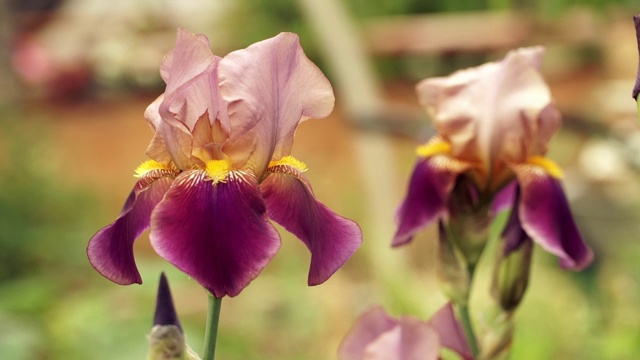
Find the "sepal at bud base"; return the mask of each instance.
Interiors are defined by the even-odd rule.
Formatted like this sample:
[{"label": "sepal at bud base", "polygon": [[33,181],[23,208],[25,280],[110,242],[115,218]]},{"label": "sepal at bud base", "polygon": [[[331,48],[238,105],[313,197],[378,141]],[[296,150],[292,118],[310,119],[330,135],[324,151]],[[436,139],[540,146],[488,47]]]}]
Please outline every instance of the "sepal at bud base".
[{"label": "sepal at bud base", "polygon": [[149,336],[149,350],[147,360],[201,360],[197,354],[186,345],[184,335],[181,329],[174,325],[157,325],[153,327]]},{"label": "sepal at bud base", "polygon": [[448,202],[448,208],[449,216],[446,222],[446,228],[449,239],[460,252],[464,258],[470,270],[473,270],[478,262],[488,240],[489,229],[492,218],[491,217],[489,203],[482,199],[476,183],[470,176],[460,175],[457,180]]},{"label": "sepal at bud base", "polygon": [[471,283],[470,276],[466,262],[450,240],[447,231],[446,225],[441,219],[438,223],[439,236],[437,264],[437,274],[441,284],[442,289],[446,296],[457,305],[465,305],[468,299]]}]

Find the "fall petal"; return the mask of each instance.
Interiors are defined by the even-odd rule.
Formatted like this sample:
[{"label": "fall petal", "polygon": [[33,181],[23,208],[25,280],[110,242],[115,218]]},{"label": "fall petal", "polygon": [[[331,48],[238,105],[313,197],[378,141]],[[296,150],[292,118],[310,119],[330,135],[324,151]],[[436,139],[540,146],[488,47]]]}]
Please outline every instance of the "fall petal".
[{"label": "fall petal", "polygon": [[329,82],[319,69],[306,57],[300,45],[297,35],[290,33],[282,33],[277,36],[254,44],[245,49],[230,53],[221,60],[218,69],[222,96],[229,105],[229,116],[233,119],[229,143],[223,148],[236,166],[242,166],[246,163],[261,177],[272,158],[278,159],[290,154],[294,132],[299,122],[307,118],[324,118],[333,110],[334,98],[333,91]]},{"label": "fall petal", "polygon": [[178,176],[152,215],[150,239],[155,250],[163,257],[196,280],[215,296],[220,298],[226,295],[235,296],[256,277],[278,250],[280,243],[279,235],[266,217],[266,209],[255,177],[248,173],[230,172],[225,182],[219,182],[215,184],[208,180],[204,171],[187,171]]},{"label": "fall petal", "polygon": [[119,216],[115,222],[99,230],[90,240],[87,250],[89,260],[95,269],[106,278],[116,283],[124,285],[135,283],[143,283],[134,260],[133,245],[136,238],[149,227],[150,216],[153,210],[171,185],[172,179],[168,177],[163,177],[158,179],[153,179],[150,185],[145,183],[151,181],[147,178],[140,179],[129,196]]},{"label": "fall petal", "polygon": [[303,241],[311,253],[311,262],[308,280],[309,285],[316,285],[324,282],[347,261],[362,243],[362,232],[358,225],[353,221],[338,215],[316,199],[309,184],[300,171],[289,166],[281,165],[270,171],[268,176],[260,185],[267,207],[268,216],[280,224]]},{"label": "fall petal", "polygon": [[547,251],[559,257],[561,267],[566,269],[579,270],[589,265],[593,259],[593,254],[590,248],[585,244],[573,218],[569,205],[559,181],[546,173],[541,168],[531,165],[521,165],[514,167],[521,190],[521,198],[518,210],[522,227],[530,237]]},{"label": "fall petal", "polygon": [[436,156],[419,160],[414,169],[409,185],[407,194],[397,213],[396,218],[398,229],[392,242],[393,246],[403,245],[411,240],[414,234],[428,225],[446,212],[448,197],[454,185],[456,177],[464,170],[463,166],[445,156]]},{"label": "fall petal", "polygon": [[491,211],[494,216],[499,213],[506,210],[510,209],[514,203],[514,199],[516,195],[517,181],[513,180],[499,191],[494,197],[491,206]]}]

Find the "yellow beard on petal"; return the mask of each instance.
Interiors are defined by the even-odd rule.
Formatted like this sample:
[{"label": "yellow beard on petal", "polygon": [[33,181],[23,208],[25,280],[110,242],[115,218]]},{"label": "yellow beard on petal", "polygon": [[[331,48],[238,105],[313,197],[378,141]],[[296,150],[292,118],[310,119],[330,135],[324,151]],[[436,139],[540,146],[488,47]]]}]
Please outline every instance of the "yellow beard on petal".
[{"label": "yellow beard on petal", "polygon": [[223,184],[226,180],[231,170],[231,165],[230,161],[226,160],[210,160],[206,162],[205,171],[207,175],[207,180],[212,181],[212,185],[222,182]]},{"label": "yellow beard on petal", "polygon": [[416,155],[425,158],[435,156],[433,155],[450,154],[451,152],[451,146],[449,143],[442,140],[434,140],[436,141],[431,141],[427,143],[416,148]]},{"label": "yellow beard on petal", "polygon": [[268,166],[269,168],[282,165],[286,165],[291,166],[295,168],[301,172],[304,172],[308,170],[308,169],[307,165],[303,162],[289,155],[282,158],[276,161],[271,161]]},{"label": "yellow beard on petal", "polygon": [[147,173],[154,170],[171,170],[171,168],[167,165],[154,160],[148,160],[139,165],[135,170],[135,172],[134,177],[135,177],[139,178],[143,176]]},{"label": "yellow beard on petal", "polygon": [[557,179],[563,178],[563,172],[557,164],[551,160],[542,156],[531,156],[526,161],[527,164],[534,165],[540,167],[545,170],[548,174]]}]

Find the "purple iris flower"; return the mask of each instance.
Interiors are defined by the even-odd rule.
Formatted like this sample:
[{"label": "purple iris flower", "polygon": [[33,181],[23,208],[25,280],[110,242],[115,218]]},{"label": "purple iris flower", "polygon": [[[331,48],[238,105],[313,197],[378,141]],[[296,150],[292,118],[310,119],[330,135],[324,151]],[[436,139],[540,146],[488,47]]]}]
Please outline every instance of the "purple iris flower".
[{"label": "purple iris flower", "polygon": [[156,133],[146,153],[151,159],[138,167],[135,174],[139,179],[115,222],[98,231],[88,243],[88,256],[95,269],[108,279],[119,284],[142,283],[133,255],[133,242],[145,229],[150,228],[150,242],[158,254],[196,280],[216,297],[235,296],[257,276],[279,249],[281,238],[269,219],[276,221],[302,241],[312,253],[308,281],[309,285],[317,285],[325,281],[346,262],[362,242],[362,232],[356,223],[334,213],[316,199],[305,176],[306,165],[290,155],[297,124],[307,119],[327,117],[333,109],[334,97],[331,85],[322,73],[305,55],[295,34],[284,33],[222,57],[212,55],[207,37],[179,29],[175,48],[165,56],[160,69],[161,76],[167,84],[165,92],[146,109],[145,117]]},{"label": "purple iris flower", "polygon": [[419,100],[433,118],[438,134],[426,144],[416,149],[419,158],[410,181],[408,193],[397,214],[399,226],[393,241],[394,247],[410,241],[415,233],[436,220],[442,220],[456,215],[451,213],[461,196],[457,191],[463,189],[468,203],[479,204],[495,209],[510,205],[517,216],[512,216],[508,227],[513,232],[514,226],[520,228],[523,234],[559,258],[562,268],[578,270],[588,266],[594,257],[591,249],[586,246],[574,220],[560,182],[563,173],[556,164],[544,156],[550,139],[560,126],[561,118],[539,69],[544,50],[541,46],[511,51],[503,60],[456,72],[449,76],[423,80],[417,86]]}]

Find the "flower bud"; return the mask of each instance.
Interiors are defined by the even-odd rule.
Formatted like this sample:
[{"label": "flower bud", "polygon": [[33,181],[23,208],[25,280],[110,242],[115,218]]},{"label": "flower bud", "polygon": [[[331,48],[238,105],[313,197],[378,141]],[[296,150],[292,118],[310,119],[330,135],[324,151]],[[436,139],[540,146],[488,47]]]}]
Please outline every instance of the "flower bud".
[{"label": "flower bud", "polygon": [[173,302],[168,282],[164,273],[162,273],[160,279],[158,290],[154,320],[154,325],[149,336],[149,348],[147,360],[199,360],[198,356],[190,350],[186,344],[184,335]]},{"label": "flower bud", "polygon": [[522,228],[517,212],[517,208],[514,208],[502,234],[503,245],[497,258],[494,270],[492,285],[492,294],[504,311],[509,312],[515,310],[520,303],[525,293],[528,286],[529,277],[533,247],[533,243],[531,239]]}]

